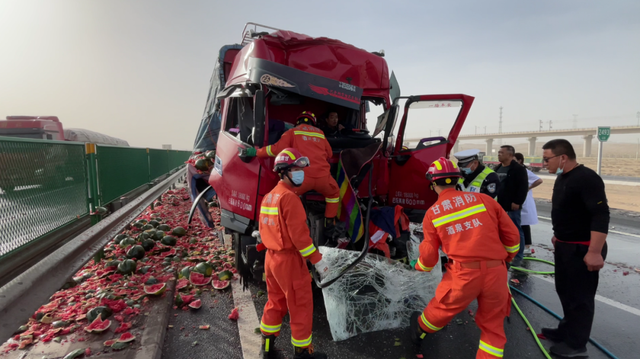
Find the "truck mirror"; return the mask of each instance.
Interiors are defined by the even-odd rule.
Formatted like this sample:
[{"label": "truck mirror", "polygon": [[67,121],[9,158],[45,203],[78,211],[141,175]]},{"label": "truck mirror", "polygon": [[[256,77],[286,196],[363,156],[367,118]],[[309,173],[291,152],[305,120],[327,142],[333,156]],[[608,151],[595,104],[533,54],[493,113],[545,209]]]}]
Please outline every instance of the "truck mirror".
[{"label": "truck mirror", "polygon": [[264,147],[265,127],[265,116],[264,93],[262,90],[257,90],[254,95],[253,120],[252,138],[254,146],[260,147]]}]

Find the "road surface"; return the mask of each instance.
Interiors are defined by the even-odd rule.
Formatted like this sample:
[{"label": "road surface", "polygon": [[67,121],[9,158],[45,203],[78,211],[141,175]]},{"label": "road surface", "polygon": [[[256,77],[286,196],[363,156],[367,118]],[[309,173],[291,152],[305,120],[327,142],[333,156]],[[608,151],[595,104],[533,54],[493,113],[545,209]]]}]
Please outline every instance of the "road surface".
[{"label": "road surface", "polygon": [[[608,236],[609,252],[606,266],[602,271],[596,306],[596,314],[592,337],[620,358],[637,358],[640,351],[640,343],[637,339],[637,334],[640,330],[640,275],[633,268],[640,268],[640,219],[615,215],[610,225],[616,229]],[[252,358],[259,350],[259,335],[252,332],[258,325],[267,296],[259,296],[259,290],[266,290],[265,285],[251,285],[251,298],[254,305],[240,312],[244,319],[252,319],[240,329],[226,318],[243,291],[237,291],[237,297],[218,293],[208,301],[212,308],[204,305],[200,317],[179,315],[171,318],[173,327],[167,333],[163,358],[244,358]],[[326,352],[330,358],[345,359],[384,358],[416,358],[405,329],[396,329],[362,334],[341,342],[334,342],[330,333],[322,293],[318,289],[314,296],[315,309],[313,338],[316,349]],[[479,332],[469,313],[463,310],[443,331],[429,337],[431,358],[474,358],[478,346]],[[520,316],[512,309],[510,321],[505,324],[508,340],[505,350],[505,358],[544,358]],[[517,287],[560,315],[562,310],[554,288],[553,277],[512,273],[512,278],[520,280]],[[539,207],[540,223],[532,227],[535,256],[552,261],[553,256],[549,246],[552,231],[549,219],[550,205],[540,202]],[[557,320],[515,292],[514,298],[536,330],[557,325]],[[280,338],[276,344],[280,358],[292,358],[288,317],[285,317]],[[590,358],[608,358],[599,350],[590,344],[588,348]],[[202,323],[211,324],[213,332],[206,333],[195,328]],[[549,268],[540,263],[527,263],[528,267],[543,270]],[[476,307],[475,301],[469,308],[475,313]],[[542,340],[548,349],[552,343]]]}]

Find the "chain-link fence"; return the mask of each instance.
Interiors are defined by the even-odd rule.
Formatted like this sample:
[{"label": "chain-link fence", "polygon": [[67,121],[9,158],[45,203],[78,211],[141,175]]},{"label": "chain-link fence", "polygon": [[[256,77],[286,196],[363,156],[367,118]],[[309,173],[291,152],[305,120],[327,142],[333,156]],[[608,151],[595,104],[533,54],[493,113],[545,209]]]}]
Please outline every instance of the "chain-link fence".
[{"label": "chain-link fence", "polygon": [[0,195],[0,256],[9,252],[88,213],[86,166],[84,144],[53,141],[0,138],[0,187],[3,191]]},{"label": "chain-link fence", "polygon": [[[127,193],[146,184],[180,166],[188,159],[191,153],[186,151],[107,146],[103,145],[91,147],[91,155],[86,154],[84,143],[25,139],[6,137],[0,137],[0,258],[6,254],[59,228],[89,214],[89,203],[96,205],[106,205]],[[98,193],[97,201],[92,201],[89,197],[89,193]],[[95,157],[92,150],[97,147]],[[94,167],[96,175],[91,175]]]}]

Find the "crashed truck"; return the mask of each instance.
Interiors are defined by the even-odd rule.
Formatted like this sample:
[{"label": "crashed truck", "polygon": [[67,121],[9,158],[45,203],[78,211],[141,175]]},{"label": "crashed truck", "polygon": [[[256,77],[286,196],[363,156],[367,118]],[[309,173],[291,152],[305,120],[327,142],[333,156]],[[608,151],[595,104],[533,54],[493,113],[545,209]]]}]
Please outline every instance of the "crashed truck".
[{"label": "crashed truck", "polygon": [[[195,199],[191,215],[198,206],[206,208],[202,203],[207,191],[214,189],[221,212],[220,224],[231,236],[238,270],[251,270],[255,279],[264,278],[264,252],[257,252],[260,207],[263,198],[280,180],[273,170],[273,158],[239,157],[240,150],[253,146],[259,148],[276,143],[284,132],[295,125],[296,118],[303,110],[315,113],[320,123],[328,110],[337,111],[340,119],[354,128],[335,138],[326,137],[334,151],[330,166],[340,188],[339,220],[346,225],[344,234],[338,243],[327,243],[323,235],[324,197],[312,191],[302,196],[312,237],[315,244],[336,271],[322,282],[314,275],[317,287],[322,288],[328,317],[334,340],[343,340],[359,333],[408,325],[408,316],[412,310],[422,310],[432,295],[439,280],[419,272],[407,270],[407,257],[414,256],[420,241],[410,233],[420,225],[426,211],[438,197],[424,177],[429,165],[441,156],[448,157],[475,98],[462,94],[448,94],[401,96],[395,76],[389,73],[383,52],[369,52],[334,39],[314,38],[301,34],[249,23],[244,27],[242,44],[223,47],[214,75],[219,75],[221,87],[210,91],[207,107],[219,111],[220,129],[215,140],[215,158],[208,178],[209,188],[201,190]],[[439,107],[453,108],[455,112],[446,136],[423,138],[412,149],[402,145],[405,137],[416,136],[406,132],[409,123],[421,120],[422,116],[410,116],[421,111],[438,111]],[[414,292],[420,287],[429,287],[428,293],[421,296]],[[372,117],[375,109],[381,115]],[[437,124],[425,123],[426,128]]]}]

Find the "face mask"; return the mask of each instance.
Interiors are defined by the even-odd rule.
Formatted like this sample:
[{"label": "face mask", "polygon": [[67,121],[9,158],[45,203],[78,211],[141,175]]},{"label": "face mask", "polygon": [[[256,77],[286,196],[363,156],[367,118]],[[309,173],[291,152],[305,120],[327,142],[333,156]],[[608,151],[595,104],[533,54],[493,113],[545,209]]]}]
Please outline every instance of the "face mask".
[{"label": "face mask", "polygon": [[470,175],[473,171],[469,168],[461,168],[461,172],[466,175]]},{"label": "face mask", "polygon": [[299,186],[303,183],[304,179],[304,171],[294,171],[296,172],[291,172],[291,181],[292,181],[294,185]]},{"label": "face mask", "polygon": [[566,164],[566,161],[565,164],[563,164],[562,168],[557,170],[555,174],[558,176],[562,174],[564,170],[564,168]]}]

